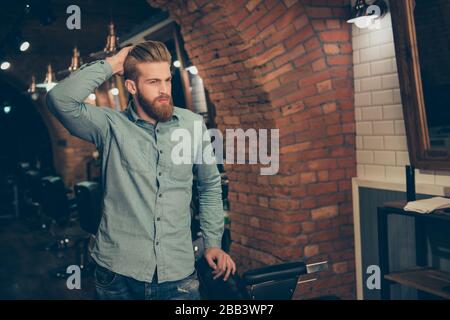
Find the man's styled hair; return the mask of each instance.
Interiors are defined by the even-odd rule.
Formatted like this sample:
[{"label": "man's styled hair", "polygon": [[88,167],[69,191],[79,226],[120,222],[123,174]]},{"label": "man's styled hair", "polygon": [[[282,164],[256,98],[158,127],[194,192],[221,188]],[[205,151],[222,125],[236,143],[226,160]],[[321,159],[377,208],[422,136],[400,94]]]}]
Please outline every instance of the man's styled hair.
[{"label": "man's styled hair", "polygon": [[147,42],[140,43],[134,46],[129,52],[124,62],[124,79],[136,80],[138,76],[138,71],[136,67],[137,64],[145,62],[167,62],[171,67],[171,55],[164,43],[157,41],[145,41]]}]

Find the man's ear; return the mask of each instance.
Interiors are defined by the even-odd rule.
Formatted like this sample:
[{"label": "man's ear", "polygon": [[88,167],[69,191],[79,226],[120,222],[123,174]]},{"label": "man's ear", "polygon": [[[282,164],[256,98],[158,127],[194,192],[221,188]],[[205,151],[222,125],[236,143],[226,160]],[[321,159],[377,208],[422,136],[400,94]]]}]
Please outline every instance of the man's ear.
[{"label": "man's ear", "polygon": [[126,80],[125,81],[125,86],[128,92],[133,95],[136,94],[137,91],[136,84],[133,80],[128,79]]}]

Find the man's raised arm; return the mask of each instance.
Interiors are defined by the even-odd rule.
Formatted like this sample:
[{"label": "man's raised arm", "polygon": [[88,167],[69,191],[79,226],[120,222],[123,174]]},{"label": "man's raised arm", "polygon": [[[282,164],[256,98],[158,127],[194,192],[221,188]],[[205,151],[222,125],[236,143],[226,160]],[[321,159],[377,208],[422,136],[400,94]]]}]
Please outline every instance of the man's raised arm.
[{"label": "man's raised arm", "polygon": [[121,73],[123,69],[123,62],[131,47],[128,47],[123,49],[116,55],[105,60],[101,60],[84,65],[77,71],[62,81],[47,93],[46,100],[48,108],[71,134],[85,140],[94,143],[97,147],[101,146],[108,131],[107,113],[101,108],[84,103],[84,101],[94,90],[115,73]]}]

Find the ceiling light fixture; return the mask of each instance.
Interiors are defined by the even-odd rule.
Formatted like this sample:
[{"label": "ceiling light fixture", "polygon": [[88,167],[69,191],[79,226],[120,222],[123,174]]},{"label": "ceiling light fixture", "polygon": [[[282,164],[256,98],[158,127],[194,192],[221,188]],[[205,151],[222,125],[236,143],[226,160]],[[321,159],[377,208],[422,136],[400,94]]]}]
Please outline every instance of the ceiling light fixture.
[{"label": "ceiling light fixture", "polygon": [[3,109],[3,110],[5,114],[9,114],[11,112],[12,108],[10,105],[5,105]]},{"label": "ceiling light fixture", "polygon": [[5,37],[8,45],[15,51],[19,53],[28,50],[30,46],[30,42],[29,42],[24,39],[20,30],[15,29]]},{"label": "ceiling light fixture", "polygon": [[32,75],[31,80],[30,86],[29,87],[28,92],[33,100],[37,100],[39,96],[39,95],[36,89],[36,80],[35,75]]},{"label": "ceiling light fixture", "polygon": [[346,22],[350,23],[354,23],[357,27],[362,29],[367,28],[374,24],[375,20],[382,18],[386,13],[388,8],[386,2],[382,0],[376,0],[371,5],[367,4],[365,0],[357,0],[354,7],[352,9],[351,18]]},{"label": "ceiling light fixture", "polygon": [[0,68],[1,70],[5,70],[9,69],[11,65],[8,61],[4,60],[0,62]]},{"label": "ceiling light fixture", "polygon": [[117,44],[118,40],[116,34],[115,35],[115,30],[114,23],[111,21],[108,26],[108,34],[105,49],[104,47],[104,51],[107,55],[111,55],[114,54],[117,50]]},{"label": "ceiling light fixture", "polygon": [[44,82],[36,85],[36,87],[41,88],[45,88],[47,92],[49,91],[57,84],[54,72],[53,71],[51,64],[50,63],[47,67],[47,71]]},{"label": "ceiling light fixture", "polygon": [[20,44],[19,49],[19,50],[23,52],[29,49],[30,45],[30,43],[28,41],[24,41]]},{"label": "ceiling light fixture", "polygon": [[73,54],[71,60],[71,64],[68,69],[71,72],[75,71],[79,68],[81,63],[82,63],[80,57],[80,53],[77,47],[75,46],[73,50]]}]

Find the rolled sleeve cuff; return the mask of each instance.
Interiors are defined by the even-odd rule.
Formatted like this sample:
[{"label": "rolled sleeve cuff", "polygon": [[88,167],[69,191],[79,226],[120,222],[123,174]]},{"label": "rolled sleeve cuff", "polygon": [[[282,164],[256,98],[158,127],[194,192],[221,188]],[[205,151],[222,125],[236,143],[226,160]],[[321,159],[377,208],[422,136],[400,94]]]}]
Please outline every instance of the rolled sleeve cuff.
[{"label": "rolled sleeve cuff", "polygon": [[222,239],[220,238],[206,238],[205,236],[204,241],[205,248],[210,248],[214,247],[221,248],[222,246]]},{"label": "rolled sleeve cuff", "polygon": [[84,64],[76,71],[80,71],[85,69],[88,68],[92,70],[92,68],[96,68],[97,69],[93,69],[98,71],[98,68],[100,68],[101,72],[105,74],[105,79],[109,79],[113,74],[112,66],[105,60],[97,60],[92,62]]},{"label": "rolled sleeve cuff", "polygon": [[112,66],[105,60],[100,60],[99,63],[102,67],[106,74],[108,78],[112,76],[113,74]]}]

